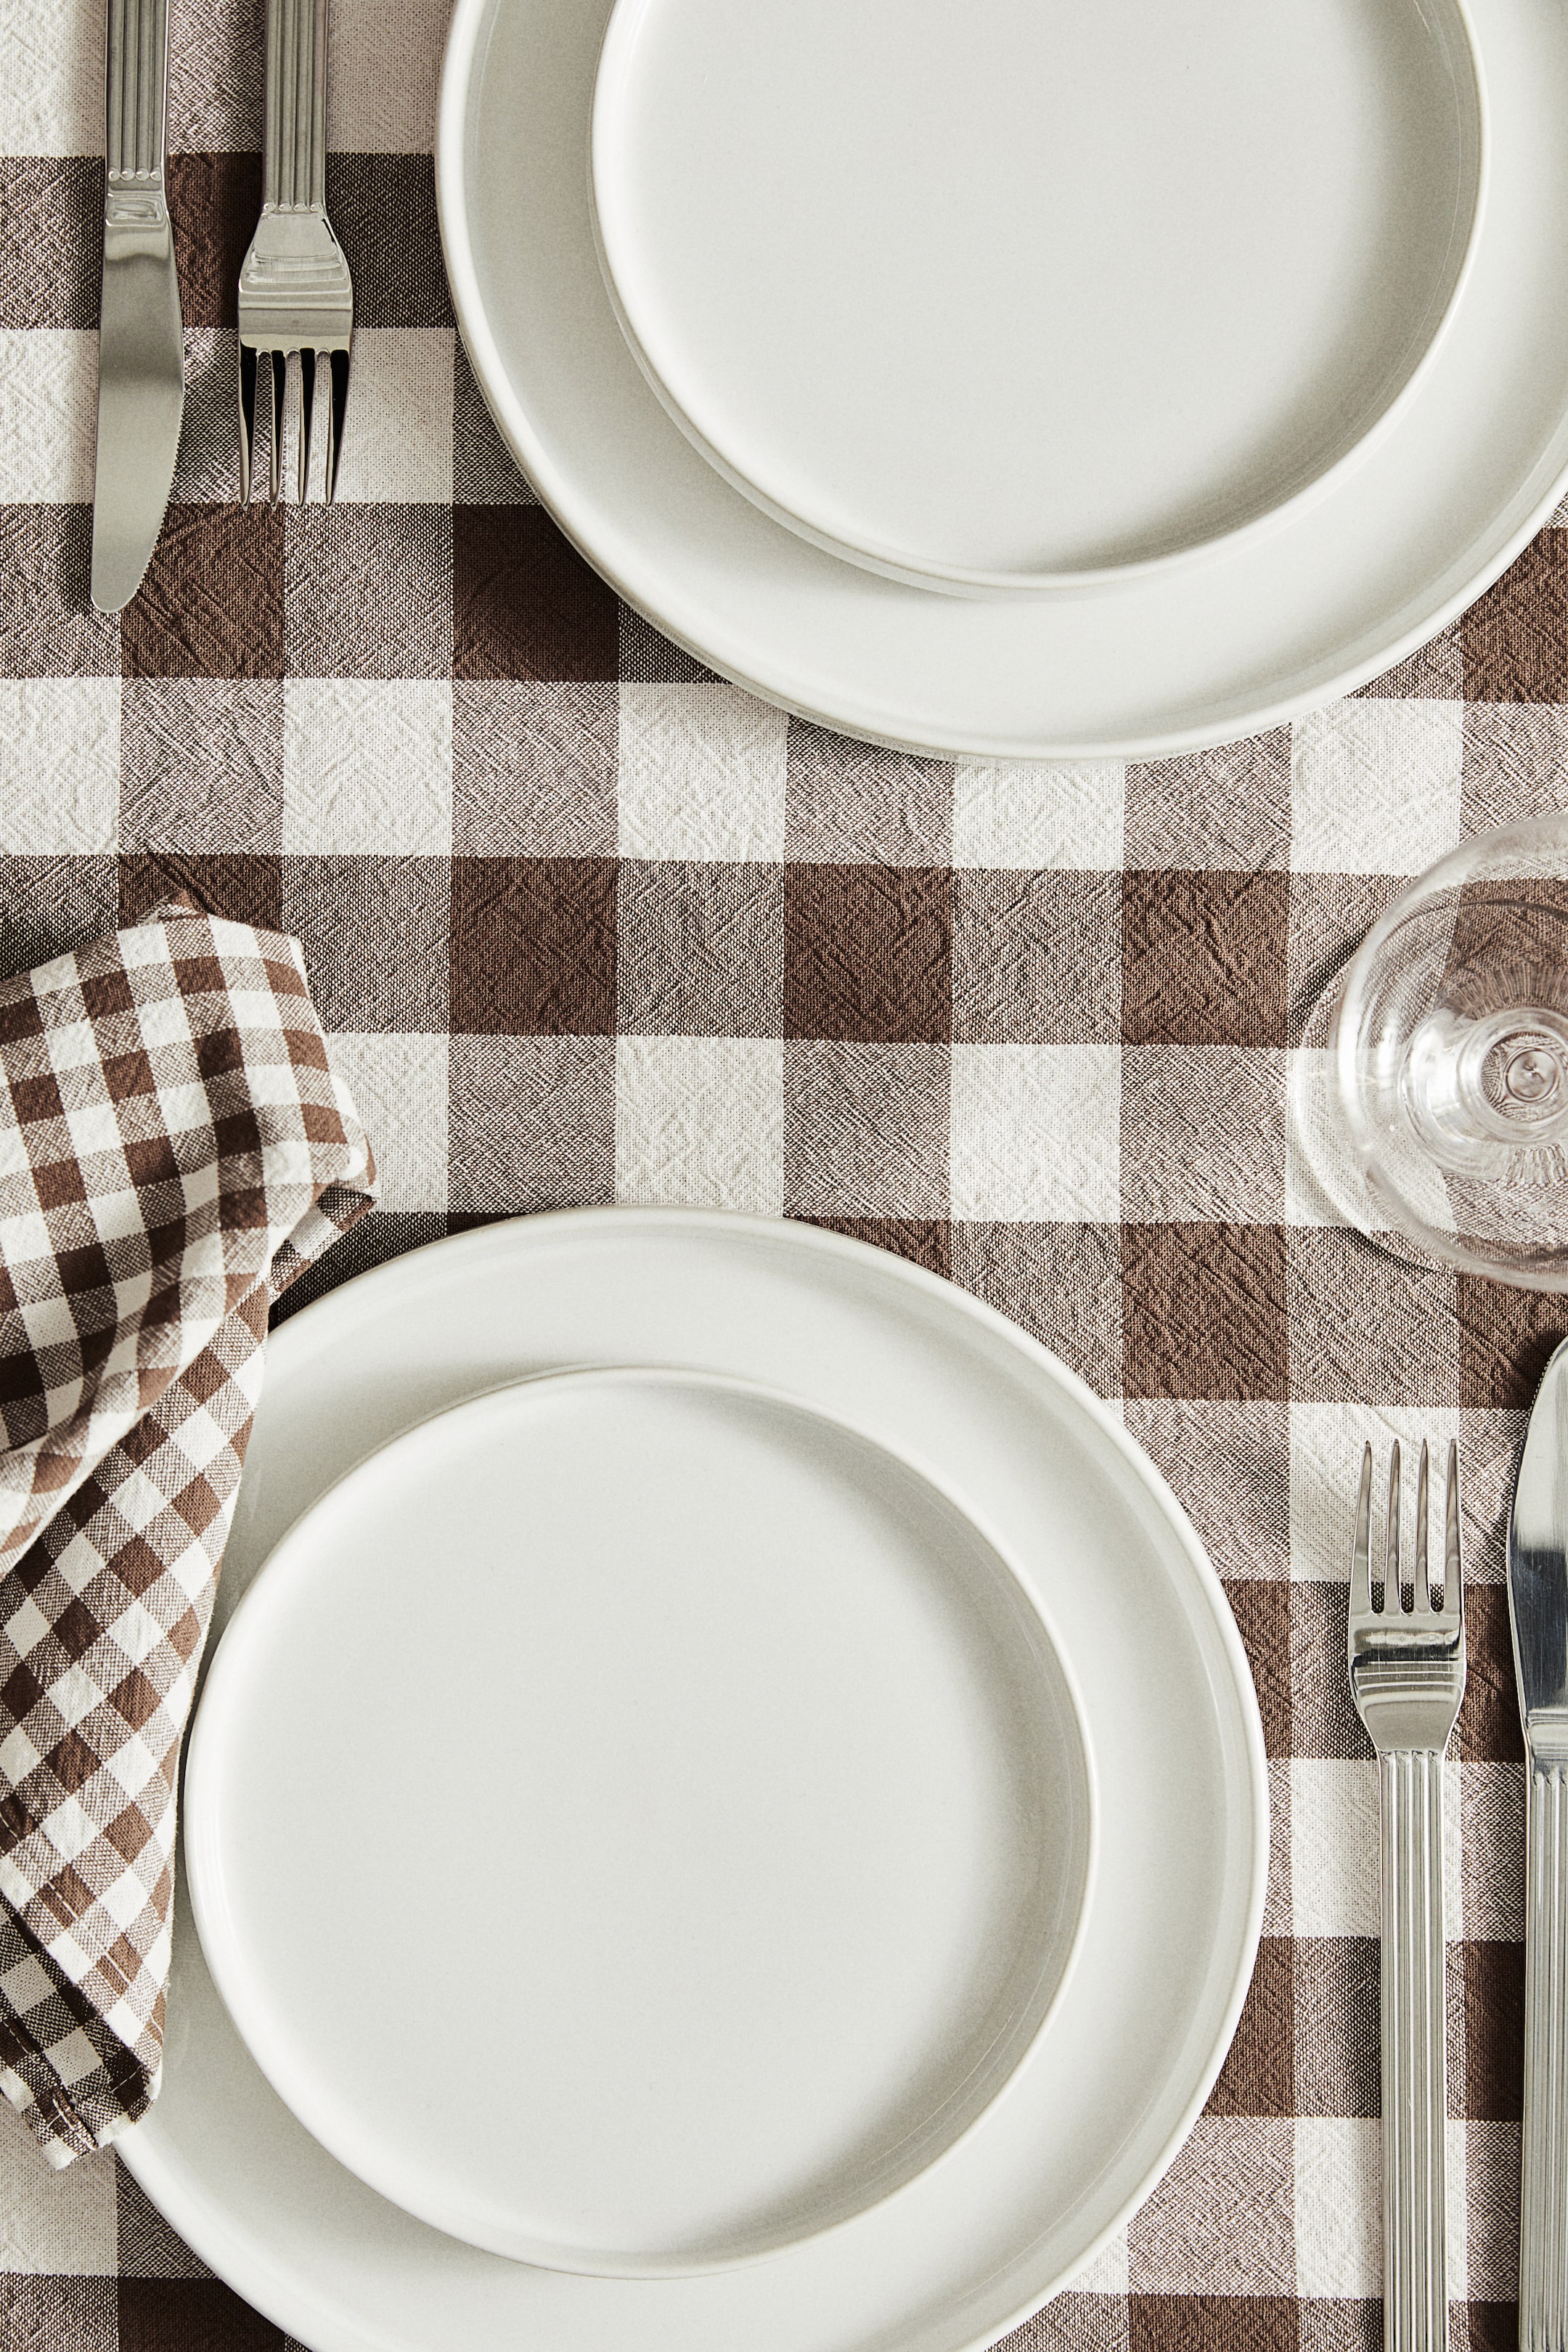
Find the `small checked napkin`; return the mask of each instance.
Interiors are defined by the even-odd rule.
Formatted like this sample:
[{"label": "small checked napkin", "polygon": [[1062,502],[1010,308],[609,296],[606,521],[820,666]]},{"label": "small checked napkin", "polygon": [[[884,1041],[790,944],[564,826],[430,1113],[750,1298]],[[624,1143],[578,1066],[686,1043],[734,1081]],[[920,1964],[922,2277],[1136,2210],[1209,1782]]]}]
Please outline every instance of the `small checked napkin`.
[{"label": "small checked napkin", "polygon": [[108,2140],[143,2113],[158,2090],[169,1962],[177,1760],[258,1395],[270,1301],[371,1205],[373,1157],[347,1091],[331,1072],[297,940],[169,906],[141,924],[0,985],[0,2085],[58,2167]]}]

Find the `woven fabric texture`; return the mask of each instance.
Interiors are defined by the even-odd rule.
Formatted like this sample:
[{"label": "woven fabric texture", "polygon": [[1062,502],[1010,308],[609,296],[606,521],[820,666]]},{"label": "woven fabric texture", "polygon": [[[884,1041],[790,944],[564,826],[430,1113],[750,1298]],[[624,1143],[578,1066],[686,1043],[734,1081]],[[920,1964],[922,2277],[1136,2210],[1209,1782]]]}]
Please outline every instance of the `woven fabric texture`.
[{"label": "woven fabric texture", "polygon": [[[10,971],[87,942],[180,888],[220,915],[296,935],[332,1054],[378,1146],[378,1207],[289,1289],[280,1312],[358,1267],[482,1218],[595,1202],[692,1202],[818,1220],[911,1255],[1015,1316],[1111,1400],[1183,1496],[1225,1580],[1257,1676],[1271,1761],[1276,1846],[1262,1954],[1237,2043],[1205,2113],[1165,2184],[1090,2274],[1019,2334],[1017,2352],[1369,2352],[1379,2344],[1376,1772],[1343,1682],[1346,1523],[1363,1440],[1460,1441],[1470,1578],[1471,1683],[1449,1775],[1452,2267],[1455,2352],[1512,2347],[1521,2064],[1521,1762],[1500,1579],[1507,1486],[1533,1379],[1568,1322],[1561,1303],[1392,1263],[1328,1220],[1286,1140],[1286,1068],[1317,982],[1410,877],[1474,829],[1568,802],[1568,528],[1549,528],[1460,624],[1365,693],[1251,740],[1173,761],[992,770],[867,750],[750,700],[658,637],[575,558],[504,457],[461,355],[440,265],[430,149],[446,0],[333,0],[331,210],[353,267],[359,331],[338,506],[238,509],[233,284],[259,200],[260,5],[243,0],[175,11],[170,132],[190,389],[174,503],[145,588],[119,622],[87,604],[102,107],[94,9],[68,0],[0,0],[10,51],[0,100],[0,937]],[[52,2176],[0,2114],[0,2342],[50,2352],[258,2352],[280,2339],[179,2244],[110,2155]]]},{"label": "woven fabric texture", "polygon": [[178,1756],[260,1382],[268,1310],[275,1297],[369,1207],[370,1153],[347,1090],[331,1071],[296,941],[173,907],[153,919],[0,984],[0,2082],[54,2165],[104,2144],[143,2112],[159,2082],[169,1959]]}]

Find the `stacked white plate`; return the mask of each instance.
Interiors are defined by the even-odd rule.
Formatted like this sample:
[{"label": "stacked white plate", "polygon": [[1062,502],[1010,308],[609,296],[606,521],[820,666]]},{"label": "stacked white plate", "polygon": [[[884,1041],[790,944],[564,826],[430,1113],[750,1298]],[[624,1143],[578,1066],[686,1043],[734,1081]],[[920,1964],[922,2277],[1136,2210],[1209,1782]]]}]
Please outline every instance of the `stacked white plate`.
[{"label": "stacked white plate", "polygon": [[1257,1947],[1268,1854],[1266,1779],[1256,1701],[1224,1593],[1169,1493],[1112,1414],[1011,1323],[900,1260],[808,1228],[692,1213],[584,1212],[490,1228],[405,1258],[320,1302],[278,1334],[221,1591],[224,1615],[187,1749],[182,1885],[163,2089],[124,2158],[200,2254],[316,2352],[861,2352],[868,2344],[952,2352],[990,2341],[1078,2273],[1157,2181],[1206,2096],[1233,2031]]},{"label": "stacked white plate", "polygon": [[1555,281],[1568,216],[1568,29],[1543,0],[1177,0],[1065,1],[840,0],[458,0],[443,89],[437,184],[459,326],[503,435],[561,525],[626,599],[721,673],[828,725],[921,750],[1003,760],[1166,752],[1247,731],[1356,685],[1428,636],[1494,577],[1552,505],[1568,463],[1568,331]]}]

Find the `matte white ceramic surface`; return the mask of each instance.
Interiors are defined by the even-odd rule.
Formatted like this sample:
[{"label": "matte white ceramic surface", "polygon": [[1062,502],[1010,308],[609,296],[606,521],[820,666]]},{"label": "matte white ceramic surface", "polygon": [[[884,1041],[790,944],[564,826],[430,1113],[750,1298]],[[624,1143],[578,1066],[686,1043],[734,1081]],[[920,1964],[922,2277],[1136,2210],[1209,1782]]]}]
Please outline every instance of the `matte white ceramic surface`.
[{"label": "matte white ceramic surface", "polygon": [[405,2210],[494,2252],[603,2276],[679,2274],[752,2257],[839,2223],[916,2176],[970,2126],[1017,2067],[1065,1981],[1083,1915],[1091,1856],[1090,1765],[1068,1677],[1037,1608],[973,1518],[903,1459],[778,1392],[699,1374],[632,1369],[539,1379],[437,1416],[340,1481],[285,1537],[225,1635],[205,1685],[185,1772],[184,1842],[191,1892],[206,1958],[238,2028],[273,2084],[324,2147]]},{"label": "matte white ceramic surface", "polygon": [[1481,86],[1459,0],[616,0],[599,65],[593,113],[592,182],[602,261],[629,341],[672,415],[730,480],[777,518],[849,560],[949,590],[1030,593],[1173,559],[1277,516],[1390,423],[1456,301],[1480,204],[1483,145]]},{"label": "matte white ceramic surface", "polygon": [[[1049,1616],[1073,1664],[1095,1757],[1100,1839],[1083,1948],[1058,2011],[1009,2086],[937,2165],[852,2222],[761,2262],[689,2279],[611,2281],[535,2268],[481,2252],[411,2220],[332,2160],[277,2097],[241,2042],[207,1971],[180,1878],[163,2085],[150,2116],[119,2144],[139,2180],[215,2270],[315,2352],[953,2352],[990,2342],[1078,2273],[1159,2179],[1201,2109],[1232,2035],[1257,1948],[1268,1857],[1267,1779],[1256,1699],[1224,1591],[1168,1489],[1113,1413],[1017,1327],[955,1288],[889,1255],[816,1229],[709,1213],[603,1210],[501,1223],[438,1244],[352,1282],[288,1323],[268,1341],[268,1374],[217,1599],[218,1627],[298,1515],[372,1451],[435,1412],[508,1381],[566,1367],[660,1360],[779,1385],[916,1459],[976,1510]],[[427,1927],[413,1875],[406,1889],[411,1933]]]},{"label": "matte white ceramic surface", "polygon": [[1243,734],[1349,690],[1426,639],[1494,578],[1554,504],[1568,465],[1568,306],[1561,300],[1562,253],[1568,246],[1568,17],[1543,0],[1471,0],[1489,99],[1490,162],[1484,219],[1466,290],[1415,395],[1377,446],[1279,525],[1207,559],[1092,592],[974,601],[919,591],[834,559],[773,520],[723,480],[672,422],[635,362],[616,322],[594,247],[586,160],[595,68],[609,1],[457,0],[442,93],[437,173],[444,240],[461,331],[501,430],[555,519],[629,604],[726,677],[826,724],[918,750],[1005,761],[1162,754]]}]

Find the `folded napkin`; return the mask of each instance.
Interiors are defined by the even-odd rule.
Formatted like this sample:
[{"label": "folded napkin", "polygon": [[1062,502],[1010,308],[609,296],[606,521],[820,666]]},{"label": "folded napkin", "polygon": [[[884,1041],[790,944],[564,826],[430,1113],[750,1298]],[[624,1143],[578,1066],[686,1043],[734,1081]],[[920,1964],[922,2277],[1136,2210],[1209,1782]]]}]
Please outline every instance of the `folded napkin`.
[{"label": "folded napkin", "polygon": [[144,2112],[158,2089],[168,1977],[177,1760],[257,1400],[270,1301],[370,1206],[374,1161],[348,1092],[331,1072],[297,940],[167,906],[136,927],[0,985],[0,2084],[58,2167],[109,2139]]}]

